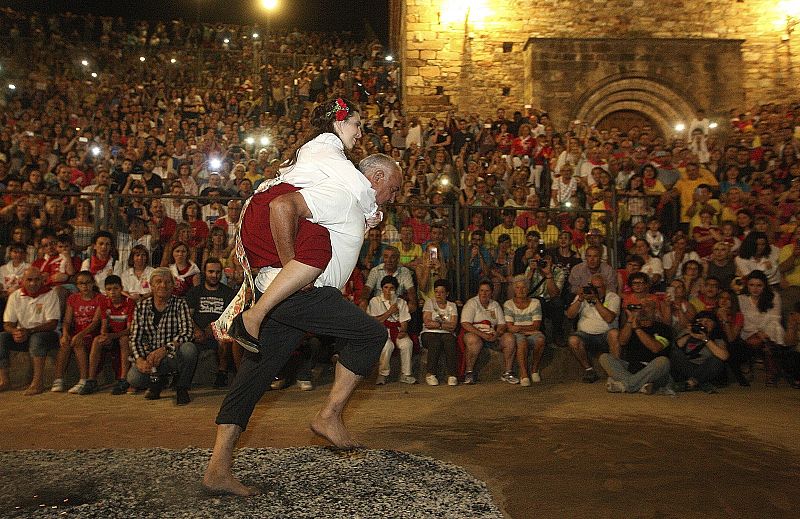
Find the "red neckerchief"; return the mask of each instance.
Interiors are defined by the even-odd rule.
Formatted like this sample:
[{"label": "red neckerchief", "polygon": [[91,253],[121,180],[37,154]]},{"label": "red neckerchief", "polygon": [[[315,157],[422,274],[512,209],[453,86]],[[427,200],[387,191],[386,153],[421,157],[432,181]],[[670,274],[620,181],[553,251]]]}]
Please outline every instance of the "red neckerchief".
[{"label": "red neckerchief", "polygon": [[40,290],[33,294],[29,293],[25,287],[23,286],[20,287],[20,291],[22,295],[33,298],[34,299],[50,291],[50,287],[43,285],[38,289]]},{"label": "red neckerchief", "polygon": [[656,180],[655,176],[654,178],[644,178],[644,186],[647,188],[651,188],[655,187],[657,178]]},{"label": "red neckerchief", "polygon": [[89,269],[92,274],[96,274],[102,270],[108,264],[111,259],[111,257],[101,262],[101,261],[97,256],[93,254],[90,258],[90,264]]}]

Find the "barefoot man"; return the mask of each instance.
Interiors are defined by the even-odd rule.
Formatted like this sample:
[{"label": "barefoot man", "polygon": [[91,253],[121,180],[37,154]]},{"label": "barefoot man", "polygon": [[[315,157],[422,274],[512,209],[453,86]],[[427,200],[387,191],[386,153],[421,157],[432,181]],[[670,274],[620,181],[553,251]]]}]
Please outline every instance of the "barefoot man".
[{"label": "barefoot man", "polygon": [[[364,215],[348,189],[332,185],[328,193],[318,189],[302,190],[281,195],[270,203],[270,226],[253,233],[246,233],[248,218],[256,218],[258,213],[248,211],[242,218],[242,242],[275,240],[273,247],[284,265],[296,256],[300,258],[305,247],[317,252],[320,248],[319,241],[326,239],[328,231],[315,223],[324,221],[330,232],[331,256],[320,278],[324,286],[296,292],[274,308],[260,326],[260,354],[246,353],[232,386],[222,405],[216,420],[218,426],[214,449],[203,480],[204,486],[211,491],[245,496],[257,494],[257,489],[242,484],[232,475],[233,450],[240,434],[245,429],[256,404],[306,332],[345,339],[336,368],[334,383],[326,403],[311,422],[311,430],[340,448],[359,446],[342,423],[342,412],[356,386],[377,362],[386,339],[385,328],[341,295],[340,290],[355,267],[365,231]],[[359,166],[374,192],[378,205],[392,200],[400,187],[402,173],[391,157],[377,153],[361,161]],[[311,265],[320,263],[306,253],[303,259]],[[262,245],[246,246],[248,256]],[[255,283],[259,290],[264,290],[260,273]]]}]

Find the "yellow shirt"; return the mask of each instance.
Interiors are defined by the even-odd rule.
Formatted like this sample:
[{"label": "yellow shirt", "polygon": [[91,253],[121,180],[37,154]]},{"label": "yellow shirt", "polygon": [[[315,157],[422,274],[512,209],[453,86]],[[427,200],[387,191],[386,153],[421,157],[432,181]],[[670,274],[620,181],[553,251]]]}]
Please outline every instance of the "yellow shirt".
[{"label": "yellow shirt", "polygon": [[527,229],[526,232],[534,231],[538,232],[541,236],[541,241],[544,242],[547,247],[553,247],[557,244],[559,235],[559,229],[555,226],[549,223],[545,230],[543,231],[536,226],[532,226]]},{"label": "yellow shirt", "polygon": [[686,212],[693,202],[693,194],[700,184],[707,184],[713,186],[717,186],[718,182],[709,171],[701,168],[699,177],[693,180],[686,178],[685,171],[680,169],[682,176],[676,183],[674,187],[680,193],[681,213],[681,223],[687,223],[691,220]]},{"label": "yellow shirt", "polygon": [[397,247],[400,252],[400,256],[399,260],[400,264],[406,266],[413,261],[418,258],[422,256],[422,250],[420,244],[412,244],[409,250],[405,250],[403,244],[399,241],[392,244],[393,246]]},{"label": "yellow shirt", "polygon": [[493,246],[497,246],[497,241],[500,235],[504,234],[508,234],[511,239],[512,247],[517,248],[525,244],[526,240],[525,238],[526,234],[523,229],[515,225],[510,230],[502,225],[504,224],[499,224],[487,235],[487,245]]},{"label": "yellow shirt", "polygon": [[[783,273],[783,279],[791,286],[800,286],[800,261],[796,260],[794,268],[787,272]],[[782,263],[794,254],[794,248],[799,245],[793,244],[789,244],[782,247],[779,252],[778,263]]]}]

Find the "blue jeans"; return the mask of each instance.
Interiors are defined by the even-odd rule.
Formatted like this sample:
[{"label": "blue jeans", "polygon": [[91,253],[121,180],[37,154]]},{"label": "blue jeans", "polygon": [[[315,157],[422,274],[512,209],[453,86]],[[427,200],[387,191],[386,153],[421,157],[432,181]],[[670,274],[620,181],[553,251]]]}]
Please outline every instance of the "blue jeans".
[{"label": "blue jeans", "polygon": [[[196,369],[198,357],[198,351],[196,346],[191,342],[186,342],[179,346],[174,357],[165,357],[156,369],[159,376],[164,377],[176,372],[178,376],[176,383],[176,388],[189,389]],[[150,373],[141,373],[133,362],[127,376],[127,380],[131,386],[138,388],[147,387],[149,383]]]},{"label": "blue jeans", "polygon": [[664,356],[657,357],[650,362],[639,371],[635,373],[628,372],[629,362],[619,359],[607,353],[603,353],[599,359],[602,366],[612,379],[623,382],[628,393],[637,393],[646,383],[652,383],[656,388],[664,386],[668,383],[670,371],[670,362],[668,358]]},{"label": "blue jeans", "polygon": [[49,349],[55,349],[59,348],[58,335],[55,331],[49,331],[45,332],[37,332],[30,334],[28,341],[25,343],[18,343],[14,341],[11,333],[5,332],[0,332],[0,369],[8,367],[10,351],[24,351],[29,350],[32,357],[45,357]]}]

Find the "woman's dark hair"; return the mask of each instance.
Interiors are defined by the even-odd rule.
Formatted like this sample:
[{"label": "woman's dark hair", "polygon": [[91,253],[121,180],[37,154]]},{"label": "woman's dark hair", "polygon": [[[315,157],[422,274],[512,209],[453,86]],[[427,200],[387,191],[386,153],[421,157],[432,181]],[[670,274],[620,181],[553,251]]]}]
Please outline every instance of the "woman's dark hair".
[{"label": "woman's dark hair", "polygon": [[708,338],[715,341],[720,340],[724,340],[724,335],[722,330],[718,319],[715,312],[706,310],[699,312],[695,315],[694,320],[703,319],[708,319],[713,321],[714,325],[713,329],[708,332],[707,335]]},{"label": "woman's dark hair", "polygon": [[687,270],[687,266],[690,264],[693,264],[697,266],[700,273],[702,276],[702,266],[699,261],[693,260],[687,260],[681,267],[681,275],[685,275]]},{"label": "woman's dark hair", "polygon": [[[286,167],[293,166],[297,161],[300,148],[320,135],[324,133],[332,133],[338,136],[334,130],[333,123],[337,121],[337,111],[340,111],[342,103],[346,108],[347,114],[344,120],[359,112],[358,106],[348,99],[339,97],[327,100],[314,108],[310,119],[311,131],[307,139],[298,146],[289,160],[283,165]],[[344,155],[349,157],[347,148]]]},{"label": "woman's dark hair", "polygon": [[638,279],[644,281],[645,284],[649,285],[650,281],[649,276],[645,273],[640,271],[630,274],[627,281],[630,287],[634,281]]},{"label": "woman's dark hair", "polygon": [[757,250],[757,239],[764,239],[767,243],[767,250],[769,250],[769,240],[766,233],[758,231],[750,231],[742,242],[739,251],[738,256],[743,259],[750,259],[756,256]]},{"label": "woman's dark hair", "polygon": [[761,295],[759,296],[756,307],[762,313],[766,312],[774,307],[774,293],[769,284],[766,274],[760,270],[752,270],[746,277],[744,290],[746,294],[750,294],[747,286],[747,282],[752,279],[760,280],[765,285]]},{"label": "woman's dark hair", "polygon": [[445,279],[437,279],[434,283],[433,288],[434,286],[434,289],[438,287],[444,287],[447,292],[449,293],[450,289],[450,285],[448,281]]},{"label": "woman's dark hair", "polygon": [[629,179],[626,185],[626,190],[630,191],[631,189],[632,182],[633,180],[638,178],[638,179],[642,180],[642,182],[639,187],[639,191],[644,192],[644,190],[643,175],[640,173],[636,173]]},{"label": "woman's dark hair", "polygon": [[188,222],[187,210],[189,206],[193,206],[196,208],[197,212],[196,216],[198,220],[202,220],[203,216],[202,215],[202,209],[199,203],[193,200],[188,200],[184,205],[181,212],[184,222]]},{"label": "woman's dark hair", "polygon": [[148,250],[145,246],[141,244],[136,244],[130,251],[127,261],[127,267],[134,267],[134,256],[138,253],[143,253],[146,258],[145,265],[149,265],[150,261],[150,254]]},{"label": "woman's dark hair", "polygon": [[[116,247],[116,241],[113,234],[111,232],[104,230],[100,230],[95,233],[92,237],[91,242],[92,245],[96,245],[100,238],[109,238],[111,245],[110,255],[114,260],[118,260],[118,251]],[[95,254],[94,249],[92,252],[93,256]]]}]

